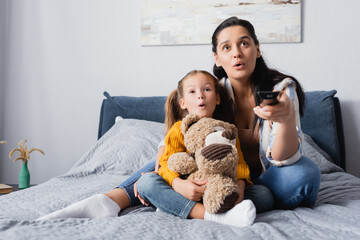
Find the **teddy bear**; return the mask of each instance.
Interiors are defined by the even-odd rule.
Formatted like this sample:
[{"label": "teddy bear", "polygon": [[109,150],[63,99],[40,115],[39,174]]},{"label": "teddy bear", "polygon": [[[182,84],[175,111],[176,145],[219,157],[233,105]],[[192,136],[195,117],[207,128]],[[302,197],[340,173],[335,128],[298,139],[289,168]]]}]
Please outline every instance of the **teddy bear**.
[{"label": "teddy bear", "polygon": [[236,184],[238,157],[238,153],[236,147],[237,128],[232,124],[211,118],[201,118],[193,114],[188,114],[183,120],[181,126],[181,130],[184,137],[184,144],[188,152],[181,152],[173,154],[168,160],[168,165],[169,169],[183,176],[188,175],[188,179],[201,180],[207,180],[206,187],[202,200],[207,212],[212,213],[222,213],[232,208],[237,200],[239,189]]}]

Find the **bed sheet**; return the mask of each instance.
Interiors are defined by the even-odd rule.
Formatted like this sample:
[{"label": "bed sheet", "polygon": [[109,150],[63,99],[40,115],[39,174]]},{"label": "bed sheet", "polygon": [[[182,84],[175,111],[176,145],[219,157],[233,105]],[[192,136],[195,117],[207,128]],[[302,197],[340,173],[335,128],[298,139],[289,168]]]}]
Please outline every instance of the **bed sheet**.
[{"label": "bed sheet", "polygon": [[275,210],[257,215],[254,225],[249,227],[237,228],[197,219],[183,219],[161,212],[155,212],[154,208],[138,206],[121,212],[120,217],[103,219],[54,219],[36,222],[37,218],[97,193],[107,192],[124,180],[145,163],[155,156],[157,145],[162,137],[163,124],[144,120],[124,119],[116,123],[69,171],[42,184],[6,195],[0,197],[0,239],[108,239],[112,238],[131,239],[237,239],[245,238],[250,239],[360,239],[360,179],[344,172],[340,168],[329,161],[329,156],[318,147],[309,136],[305,136],[303,150],[305,155],[314,160],[321,170],[321,182],[319,195],[316,204],[311,208],[304,208],[300,207],[293,210]]}]

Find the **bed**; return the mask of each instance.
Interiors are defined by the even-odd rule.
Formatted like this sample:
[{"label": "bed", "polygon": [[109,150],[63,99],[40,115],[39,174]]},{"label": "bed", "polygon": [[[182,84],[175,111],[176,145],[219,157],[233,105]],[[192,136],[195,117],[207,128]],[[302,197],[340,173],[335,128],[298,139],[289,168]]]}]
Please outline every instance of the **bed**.
[{"label": "bed", "polygon": [[293,210],[275,210],[257,215],[255,222],[252,226],[237,228],[197,219],[183,219],[161,212],[157,212],[151,207],[138,206],[120,212],[119,217],[103,219],[56,219],[36,221],[37,218],[97,193],[104,193],[112,189],[155,156],[158,142],[162,138],[164,113],[163,107],[166,97],[141,97],[111,96],[105,92],[106,98],[102,101],[98,134],[99,139],[69,171],[44,183],[0,197],[0,239],[109,239],[113,238],[128,239],[327,239],[360,239],[360,179],[345,172],[345,158],[343,129],[339,99],[335,97],[336,91],[320,91],[306,92],[307,102],[304,116],[301,120],[304,136],[303,154],[311,158],[320,167],[321,173],[320,191],[315,205],[310,208],[299,207]]}]

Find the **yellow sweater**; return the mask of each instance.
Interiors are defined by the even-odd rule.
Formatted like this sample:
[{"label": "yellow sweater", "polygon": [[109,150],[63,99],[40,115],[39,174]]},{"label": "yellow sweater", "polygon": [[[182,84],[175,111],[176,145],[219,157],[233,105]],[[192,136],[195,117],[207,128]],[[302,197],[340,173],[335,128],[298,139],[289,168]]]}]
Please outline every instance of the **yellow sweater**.
[{"label": "yellow sweater", "polygon": [[[177,173],[172,171],[168,168],[167,162],[170,156],[175,153],[180,152],[185,152],[186,150],[184,143],[184,138],[180,128],[182,121],[177,121],[172,127],[167,134],[165,138],[165,149],[163,154],[159,160],[160,165],[159,174],[161,176],[171,185],[174,178],[181,176]],[[250,172],[248,166],[244,160],[242,152],[240,146],[240,142],[237,136],[236,146],[238,153],[239,157],[237,169],[237,179],[244,179],[247,186],[252,185],[250,178]]]}]

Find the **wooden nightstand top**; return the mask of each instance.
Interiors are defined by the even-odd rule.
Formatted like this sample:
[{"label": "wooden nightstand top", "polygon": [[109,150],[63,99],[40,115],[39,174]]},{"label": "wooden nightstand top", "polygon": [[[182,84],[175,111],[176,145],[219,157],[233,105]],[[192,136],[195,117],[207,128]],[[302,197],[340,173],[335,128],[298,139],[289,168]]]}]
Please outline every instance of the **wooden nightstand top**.
[{"label": "wooden nightstand top", "polygon": [[[22,190],[21,188],[20,190],[18,184],[0,184],[0,186],[3,186],[4,187],[3,191],[0,192],[0,195],[7,194],[11,192],[16,192],[14,191]],[[11,187],[11,189],[10,189],[5,186]],[[34,186],[36,185],[30,185],[30,187]]]},{"label": "wooden nightstand top", "polygon": [[5,184],[0,184],[0,194],[5,194],[9,193],[13,191],[13,186]]}]

